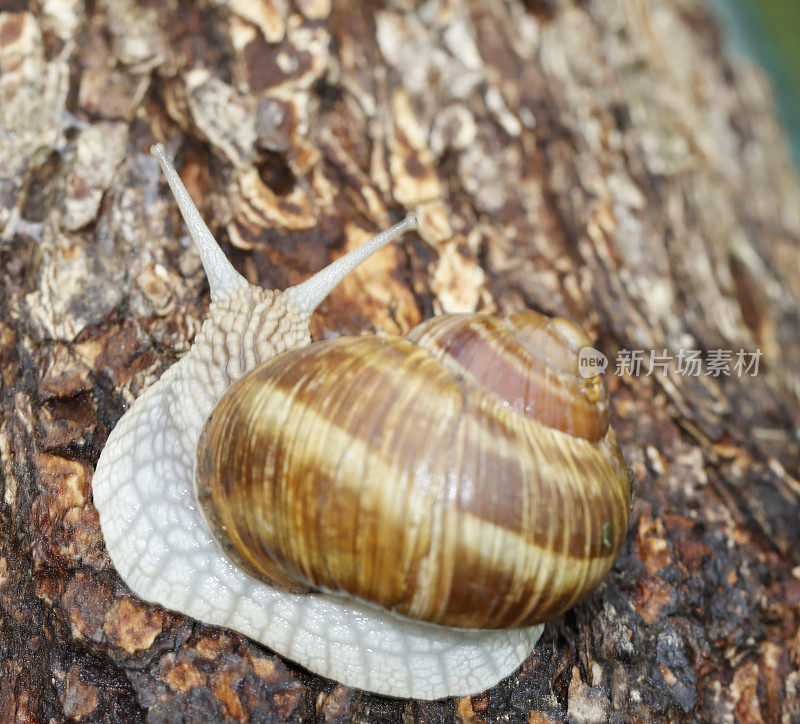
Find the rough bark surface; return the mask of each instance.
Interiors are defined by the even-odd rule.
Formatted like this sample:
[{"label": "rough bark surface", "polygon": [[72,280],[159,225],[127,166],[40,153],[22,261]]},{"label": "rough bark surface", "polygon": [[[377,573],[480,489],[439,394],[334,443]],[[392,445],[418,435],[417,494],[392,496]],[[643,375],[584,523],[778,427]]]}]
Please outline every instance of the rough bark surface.
[{"label": "rough bark surface", "polygon": [[[453,721],[800,721],[800,374],[800,192],[761,74],[726,57],[717,29],[698,0],[600,1],[438,0],[353,4],[344,0],[40,1],[4,3],[0,19],[0,483],[0,719],[111,721]],[[626,546],[609,579],[592,597],[552,624],[520,670],[492,690],[470,698],[424,703],[379,698],[310,675],[236,633],[203,625],[135,598],[110,566],[92,502],[90,477],[106,438],[127,405],[187,349],[209,303],[203,273],[149,148],[154,139],[165,141],[201,211],[239,269],[252,281],[279,288],[297,282],[409,209],[420,214],[421,231],[374,259],[338,289],[313,319],[315,337],[377,329],[400,333],[437,311],[534,309],[571,318],[585,326],[609,358],[614,422],[639,490]],[[648,370],[650,351],[676,353],[700,349],[706,373],[714,350],[762,350],[758,375],[696,375]],[[646,350],[642,374],[613,374],[621,350]]]}]

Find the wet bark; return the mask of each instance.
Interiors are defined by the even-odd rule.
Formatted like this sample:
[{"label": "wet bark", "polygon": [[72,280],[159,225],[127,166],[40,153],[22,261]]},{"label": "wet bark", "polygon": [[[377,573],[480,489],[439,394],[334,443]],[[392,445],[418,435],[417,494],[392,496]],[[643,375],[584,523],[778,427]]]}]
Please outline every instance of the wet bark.
[{"label": "wet bark", "polygon": [[[343,1],[43,2],[6,4],[0,19],[0,485],[0,720],[215,720],[430,721],[563,721],[800,720],[800,461],[797,450],[800,425],[800,191],[763,76],[725,54],[719,32],[698,0],[647,3],[453,0],[351,4]],[[276,288],[296,283],[369,234],[413,210],[421,217],[421,231],[374,259],[338,289],[312,320],[314,336],[378,329],[399,334],[433,313],[473,310],[508,312],[527,307],[581,322],[608,358],[614,422],[639,490],[624,551],[607,582],[586,601],[552,624],[520,670],[488,693],[424,704],[376,697],[311,675],[234,632],[208,627],[131,595],[107,558],[91,493],[91,475],[105,440],[127,405],[187,349],[210,301],[198,260],[148,149],[155,139],[166,142],[192,195],[238,269],[254,282]],[[681,355],[697,349],[701,373],[679,366]],[[758,373],[735,366],[760,351]],[[643,360],[638,375],[629,363],[640,350]]]}]

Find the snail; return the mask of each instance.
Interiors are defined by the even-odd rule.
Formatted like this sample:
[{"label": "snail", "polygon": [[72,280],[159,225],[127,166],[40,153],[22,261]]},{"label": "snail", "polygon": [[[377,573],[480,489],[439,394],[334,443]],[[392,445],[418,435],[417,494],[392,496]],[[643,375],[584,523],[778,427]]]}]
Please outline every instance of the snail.
[{"label": "snail", "polygon": [[630,499],[627,470],[608,416],[608,395],[601,377],[580,378],[576,355],[590,340],[576,324],[527,311],[501,318],[477,313],[430,318],[403,338],[375,335],[310,343],[309,317],[333,287],[366,257],[417,224],[412,215],[298,285],[281,292],[252,286],[234,270],[201,218],[161,144],[153,147],[199,253],[210,284],[211,307],[190,351],[134,402],[109,435],[93,476],[93,494],[108,552],[119,574],[136,595],[202,621],[239,631],[312,671],[351,686],[391,696],[430,699],[481,692],[512,672],[532,650],[546,621],[570,607],[602,581],[618,555],[626,532]]}]

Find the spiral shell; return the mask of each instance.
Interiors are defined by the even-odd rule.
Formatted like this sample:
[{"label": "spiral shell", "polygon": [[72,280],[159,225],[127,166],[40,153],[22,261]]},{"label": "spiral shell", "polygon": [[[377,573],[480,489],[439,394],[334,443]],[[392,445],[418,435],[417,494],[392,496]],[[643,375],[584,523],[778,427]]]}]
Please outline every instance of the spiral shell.
[{"label": "spiral shell", "polygon": [[337,339],[282,353],[234,384],[206,422],[198,447],[196,476],[198,496],[213,534],[230,558],[256,577],[292,591],[323,591],[349,595],[412,619],[462,628],[501,628],[528,625],[558,615],[590,592],[608,572],[619,552],[626,531],[630,499],[626,467],[608,417],[607,391],[600,377],[581,379],[577,366],[578,349],[589,342],[583,330],[569,322],[526,312],[502,319],[476,314],[434,318],[404,338],[371,336]]}]

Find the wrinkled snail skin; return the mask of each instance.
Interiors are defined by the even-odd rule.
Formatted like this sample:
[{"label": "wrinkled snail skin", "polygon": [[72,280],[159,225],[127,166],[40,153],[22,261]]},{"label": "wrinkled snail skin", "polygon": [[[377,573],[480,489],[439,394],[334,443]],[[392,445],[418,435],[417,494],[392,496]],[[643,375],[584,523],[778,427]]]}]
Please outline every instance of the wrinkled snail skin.
[{"label": "wrinkled snail skin", "polygon": [[[250,286],[231,266],[206,227],[160,145],[154,148],[209,276],[212,304],[190,351],[134,402],[109,436],[93,477],[93,494],[109,556],[123,579],[138,596],[207,623],[235,629],[316,673],[359,688],[388,695],[424,699],[481,692],[515,670],[540,638],[539,624],[494,629],[456,628],[537,621],[568,607],[606,573],[618,551],[626,528],[629,496],[625,468],[613,431],[607,427],[608,402],[601,378],[584,381],[575,374],[573,353],[586,338],[572,323],[534,315],[531,326],[512,316],[501,322],[533,347],[530,390],[509,401],[501,388],[481,397],[474,390],[489,373],[479,365],[454,376],[451,368],[495,322],[478,314],[473,331],[435,329],[450,322],[427,322],[404,339],[368,337],[309,346],[308,318],[322,299],[358,263],[416,223],[412,216],[331,264],[308,281],[282,292]],[[297,396],[298,409],[269,404],[270,417],[285,415],[306,446],[271,462],[277,468],[306,464],[315,448],[331,475],[307,474],[296,490],[249,485],[231,497],[231,479],[214,493],[206,475],[224,456],[203,430],[206,421],[223,419],[241,391],[273,363],[281,374],[265,386],[279,396]],[[305,366],[317,362],[330,367],[339,382],[357,372],[362,358],[375,357],[385,369],[401,369],[402,375],[377,376],[369,385],[335,387],[340,410],[358,409],[364,392],[378,409],[388,384],[397,386],[399,400],[421,383],[413,374],[416,365],[441,377],[442,386],[421,412],[404,401],[374,424],[391,432],[377,450],[367,449],[379,430],[333,415],[334,402],[312,401],[326,374]],[[456,462],[487,470],[515,456],[519,413],[536,429],[534,447],[524,454],[544,492],[540,499],[440,482],[439,469]],[[333,535],[347,542],[347,535],[328,525],[337,516],[360,538],[373,536],[378,545],[362,572],[367,590],[347,595],[348,560],[335,557],[315,573],[308,560],[312,545],[327,549]],[[253,536],[251,519],[235,510],[254,495],[251,511],[271,497],[288,527],[277,534],[282,546],[269,552],[273,566],[266,575],[249,547],[233,539]],[[562,560],[551,590],[538,593],[535,605],[518,595],[486,596],[485,587],[472,591],[478,581],[501,590],[518,574],[516,562],[538,548],[546,554],[532,565],[544,575]],[[359,470],[363,479],[380,481],[387,469],[422,483],[408,488],[405,480],[362,490],[335,479],[330,466]],[[441,455],[428,463],[411,462],[420,445],[402,434],[419,426],[425,416],[433,425],[427,445]],[[487,420],[510,438],[476,455],[470,442]],[[514,530],[483,536],[506,525],[505,510],[517,526],[542,523],[541,531],[521,546]],[[416,573],[381,584],[372,573],[376,568]],[[290,539],[293,530],[321,522],[316,540]],[[459,605],[459,594],[470,591],[471,605],[487,611],[477,624],[473,612]],[[228,435],[242,422],[234,415],[213,434]],[[373,508],[388,502],[395,518],[372,517]],[[356,343],[357,363],[343,362],[346,345]],[[304,387],[288,394],[286,381],[304,376]],[[458,507],[468,515],[465,527],[452,524]],[[410,542],[401,552],[391,546],[393,536]],[[435,597],[424,593],[432,577],[439,589]],[[487,572],[492,562],[500,562],[500,579]],[[350,453],[335,446],[348,436]],[[404,616],[376,605],[382,601]],[[448,627],[416,619],[449,622]],[[425,336],[438,340],[426,349]],[[556,526],[549,519],[561,508]],[[252,451],[242,450],[242,466]]]},{"label": "wrinkled snail skin", "polygon": [[[576,353],[547,319],[534,313],[509,321],[484,315],[455,315],[411,333],[417,344],[401,338],[369,336],[331,340],[281,354],[236,383],[219,403],[205,425],[198,450],[197,491],[217,541],[247,570],[273,584],[298,591],[321,590],[352,595],[407,617],[441,625],[471,628],[503,628],[530,625],[557,616],[595,588],[617,558],[627,527],[629,489],[626,468],[612,430],[596,442],[541,423],[539,416],[595,434],[597,425],[582,418],[607,418],[605,397],[570,399],[578,383]],[[574,371],[546,369],[518,340],[518,325],[526,338],[538,332],[551,335],[552,357],[573,361]],[[557,405],[548,399],[540,410],[524,396],[536,387],[537,374],[553,386]],[[520,369],[522,385],[518,393],[507,386]],[[489,390],[483,381],[501,381]],[[495,346],[495,357],[484,348]]]}]

